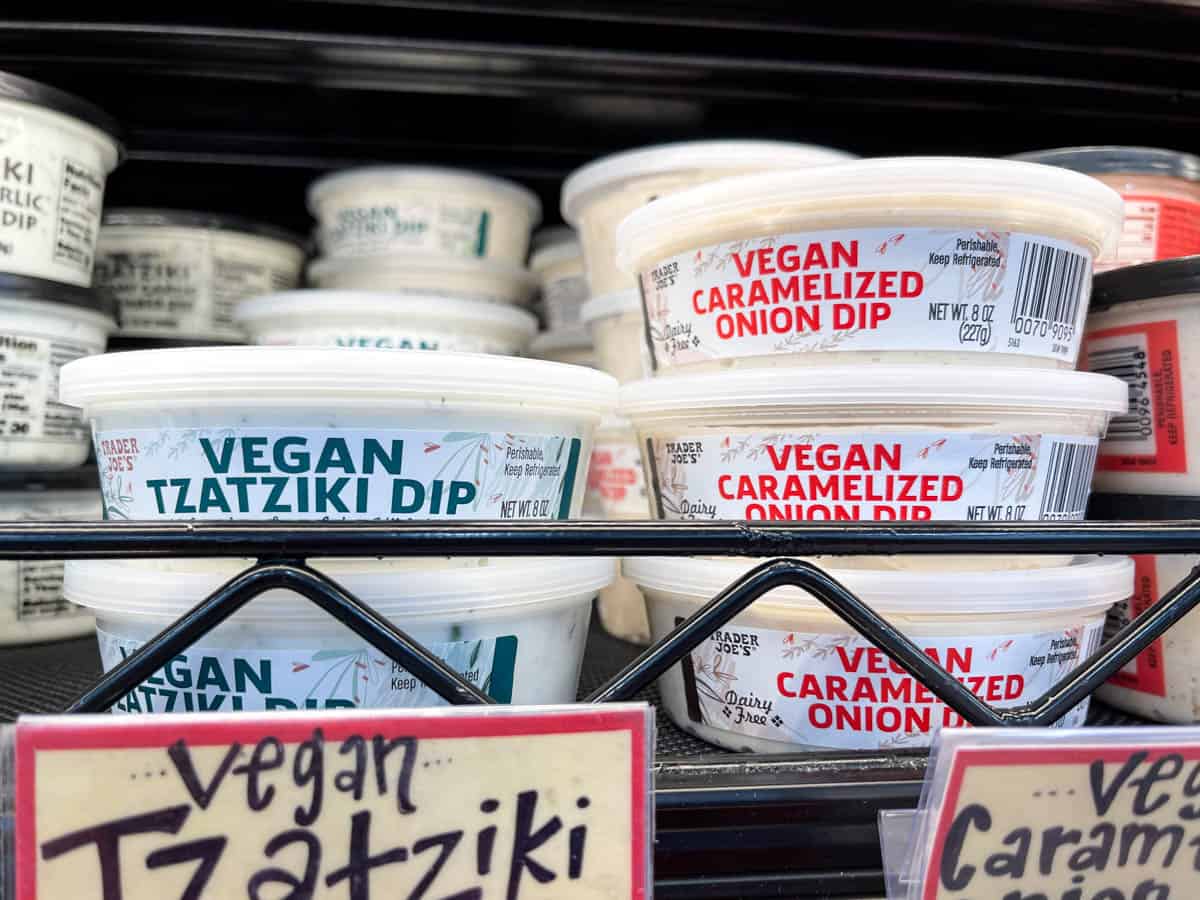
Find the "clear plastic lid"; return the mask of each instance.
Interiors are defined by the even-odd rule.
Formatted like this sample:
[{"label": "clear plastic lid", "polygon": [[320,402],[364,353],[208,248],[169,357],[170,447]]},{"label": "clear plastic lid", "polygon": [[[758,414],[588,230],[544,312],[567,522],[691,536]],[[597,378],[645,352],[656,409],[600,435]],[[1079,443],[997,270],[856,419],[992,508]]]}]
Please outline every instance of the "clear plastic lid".
[{"label": "clear plastic lid", "polygon": [[68,363],[61,371],[60,394],[63,402],[90,410],[99,407],[141,407],[183,403],[228,404],[232,407],[271,404],[304,407],[319,401],[371,407],[387,403],[460,412],[475,408],[510,409],[514,416],[543,413],[597,420],[615,408],[617,382],[611,376],[588,368],[499,355],[409,350],[292,346],[259,346],[151,350],[93,356]]},{"label": "clear plastic lid", "polygon": [[350,189],[396,188],[471,191],[500,194],[517,203],[526,207],[534,225],[540,222],[542,214],[541,202],[535,193],[514,182],[495,176],[463,170],[431,166],[401,166],[365,166],[337,172],[320,177],[309,186],[307,200],[309,211],[315,216],[319,216],[319,208],[330,193]]},{"label": "clear plastic lid", "polygon": [[593,350],[593,342],[590,334],[585,327],[579,325],[538,333],[529,346],[529,352],[532,356],[559,351],[584,350]]},{"label": "clear plastic lid", "polygon": [[528,341],[537,331],[537,319],[529,312],[507,305],[433,295],[350,290],[305,289],[258,296],[240,302],[234,310],[233,319],[254,330],[267,329],[289,319],[288,325],[297,326],[306,324],[305,317],[332,316],[364,320],[401,320],[405,326],[416,323],[481,332],[499,331],[521,342]]},{"label": "clear plastic lid", "polygon": [[[379,560],[335,559],[314,561],[314,568],[333,579],[385,617],[503,611],[566,600],[600,590],[612,582],[615,568],[613,558],[555,558],[443,560]],[[64,592],[71,601],[101,612],[174,618],[186,612],[238,573],[248,569],[252,561],[239,559],[165,560],[72,560],[66,567]],[[281,618],[326,621],[333,628],[334,622],[324,611],[287,590],[271,590],[257,597],[236,614],[240,620],[277,621]]]},{"label": "clear plastic lid", "polygon": [[531,255],[529,262],[529,266],[535,273],[564,262],[582,260],[582,247],[578,240],[572,239],[551,244],[538,250]]},{"label": "clear plastic lid", "polygon": [[351,273],[366,275],[377,275],[383,280],[394,274],[412,273],[424,278],[435,278],[442,274],[450,277],[474,279],[485,286],[497,281],[507,283],[530,298],[538,285],[538,279],[527,269],[495,260],[442,257],[431,255],[416,255],[367,257],[323,257],[310,262],[307,272],[308,280],[318,285]]},{"label": "clear plastic lid", "polygon": [[638,420],[701,412],[717,417],[745,415],[757,410],[785,410],[791,408],[906,408],[947,407],[1012,410],[1037,409],[1118,413],[1126,411],[1128,389],[1125,381],[1109,376],[1080,371],[947,365],[939,366],[870,364],[861,366],[734,369],[710,373],[652,378],[625,385],[620,389],[620,413]]},{"label": "clear plastic lid", "polygon": [[235,215],[223,213],[161,208],[128,207],[107,209],[102,218],[102,230],[129,227],[178,227],[219,230],[267,238],[291,244],[303,251],[305,239],[280,227]]},{"label": "clear plastic lid", "polygon": [[642,303],[639,291],[634,289],[624,291],[609,293],[590,298],[582,306],[580,312],[581,320],[585,325],[595,320],[641,310]]},{"label": "clear plastic lid", "polygon": [[1181,178],[1192,181],[1200,181],[1200,157],[1190,154],[1168,149],[1130,146],[1084,146],[1031,152],[1014,155],[1012,159],[1060,167],[1091,175],[1122,173],[1157,175]]},{"label": "clear plastic lid", "polygon": [[531,254],[555,244],[577,241],[577,236],[575,230],[569,226],[563,225],[557,225],[542,228],[533,233],[530,243]]},{"label": "clear plastic lid", "polygon": [[[1078,557],[1069,564],[1044,568],[959,571],[837,568],[834,557],[811,561],[878,612],[969,616],[980,613],[1038,613],[1107,607],[1133,594],[1134,563],[1128,557]],[[623,573],[642,587],[695,598],[697,603],[705,603],[766,559],[655,558],[623,559]],[[780,605],[816,608],[822,604],[800,588],[782,587],[757,600],[755,605]]]},{"label": "clear plastic lid", "polygon": [[1023,206],[1097,254],[1114,249],[1125,216],[1121,195],[1091,177],[1048,166],[1019,161],[958,157],[908,157],[860,160],[842,164],[730,177],[676,193],[639,208],[622,221],[617,230],[617,262],[627,272],[636,274],[639,261],[663,258],[669,246],[697,247],[712,243],[714,232],[736,232],[746,237],[788,229],[789,218],[821,212],[832,217],[872,211],[892,226],[934,215],[961,222],[961,227],[980,227],[1021,215]]},{"label": "clear plastic lid", "polygon": [[594,191],[636,178],[679,171],[713,170],[730,172],[757,169],[780,169],[818,165],[853,159],[852,154],[820,146],[768,140],[715,140],[671,143],[629,150],[603,157],[576,170],[565,180],[562,190],[562,211],[564,219],[573,224],[577,219],[581,202]]}]

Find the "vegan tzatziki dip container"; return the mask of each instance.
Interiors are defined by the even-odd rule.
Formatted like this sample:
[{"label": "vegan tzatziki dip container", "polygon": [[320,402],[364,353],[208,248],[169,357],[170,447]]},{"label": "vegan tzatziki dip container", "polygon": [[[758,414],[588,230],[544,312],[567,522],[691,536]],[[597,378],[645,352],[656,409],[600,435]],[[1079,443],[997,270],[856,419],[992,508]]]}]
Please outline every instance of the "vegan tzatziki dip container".
[{"label": "vegan tzatziki dip container", "polygon": [[246,335],[235,324],[234,313],[239,302],[247,297],[297,287],[305,258],[302,240],[279,228],[230,215],[169,209],[125,208],[106,211],[96,254],[95,285],[116,302],[121,336],[170,338],[243,343]]},{"label": "vegan tzatziki dip container", "polygon": [[1125,213],[1120,194],[1084,174],[1017,161],[950,157],[875,159],[725,179],[657,200],[625,218],[617,233],[618,264],[640,281],[647,319],[647,335],[654,370],[714,368],[753,365],[817,365],[921,362],[1074,368],[1087,311],[1094,260],[1115,246]]},{"label": "vegan tzatziki dip container", "polygon": [[368,348],[434,350],[521,355],[537,330],[537,320],[531,313],[511,306],[436,296],[379,292],[311,289],[258,296],[240,303],[234,318],[247,331],[253,343],[264,345],[327,345]]},{"label": "vegan tzatziki dip container", "polygon": [[[605,558],[436,561],[322,560],[314,565],[499,702],[529,705],[570,703],[575,701],[593,597],[612,580],[614,560]],[[414,676],[315,605],[287,590],[276,588],[257,597],[172,660],[112,707],[117,713],[437,706],[446,703]],[[247,566],[249,561],[230,560],[71,561],[66,572],[66,596],[95,612],[102,664],[107,672]]]},{"label": "vegan tzatziki dip container", "polygon": [[85,287],[91,285],[96,243],[100,225],[106,179],[120,161],[123,152],[116,121],[89,102],[45,84],[0,71],[0,144],[3,148],[0,170],[0,273],[17,274]]},{"label": "vegan tzatziki dip container", "polygon": [[308,190],[308,207],[319,224],[318,239],[323,255],[336,257],[407,254],[493,260],[519,266],[526,261],[532,229],[541,221],[541,203],[534,193],[515,183],[498,177],[454,169],[423,166],[370,166],[333,173],[317,179]]},{"label": "vegan tzatziki dip container", "polygon": [[381,520],[386,519],[567,519],[580,513],[595,426],[615,407],[616,381],[590,369],[492,355],[325,347],[276,346],[155,350],[106,355],[63,368],[63,401],[82,407],[93,428],[107,517],[138,520],[195,519]]},{"label": "vegan tzatziki dip container", "polygon": [[[919,682],[807,592],[789,587],[774,589],[721,627],[658,681],[666,713],[681,729],[726,749],[759,752],[830,749],[893,749],[928,746],[933,733],[944,727],[965,727],[965,722]],[[925,653],[985,702],[998,707],[1018,706],[1036,699],[1090,656],[1100,646],[1107,609],[1131,593],[1134,564],[1126,557],[1080,557],[1067,564],[1049,568],[968,572],[843,570],[815,560],[828,573],[923,649]],[[762,560],[723,560],[688,558],[625,559],[624,573],[639,585],[646,596],[653,638],[659,640]],[[1059,727],[1083,726],[1088,704],[1086,699],[1057,723]]]}]

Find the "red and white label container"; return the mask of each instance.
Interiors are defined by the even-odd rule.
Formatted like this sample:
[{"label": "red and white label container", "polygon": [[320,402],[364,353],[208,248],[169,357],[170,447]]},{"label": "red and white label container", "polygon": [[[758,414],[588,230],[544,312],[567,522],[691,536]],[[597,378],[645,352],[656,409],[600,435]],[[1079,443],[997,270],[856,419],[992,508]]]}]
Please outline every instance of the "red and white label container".
[{"label": "red and white label container", "polygon": [[1087,322],[1081,367],[1120,378],[1128,384],[1130,400],[1129,412],[1114,418],[1100,450],[1096,483],[1099,490],[1129,494],[1171,494],[1194,495],[1200,493],[1200,407],[1191,405],[1200,397],[1200,362],[1195,345],[1200,338],[1200,257],[1190,257],[1118,269],[1096,277],[1096,306]]},{"label": "red and white label container", "polygon": [[640,279],[651,359],[656,371],[742,366],[817,365],[874,362],[964,363],[1074,368],[1090,292],[1091,270],[1097,256],[1114,248],[1124,212],[1117,193],[1088,177],[1026,162],[966,158],[899,158],[870,160],[725,179],[659,200],[626,217],[617,232],[618,264]]},{"label": "red and white label container", "polygon": [[1115,251],[1103,254],[1097,262],[1097,271],[1200,253],[1200,157],[1167,149],[1117,146],[1094,146],[1050,150],[1019,155],[1017,159],[1061,167],[1088,174],[1119,192],[1125,203],[1124,225]]}]

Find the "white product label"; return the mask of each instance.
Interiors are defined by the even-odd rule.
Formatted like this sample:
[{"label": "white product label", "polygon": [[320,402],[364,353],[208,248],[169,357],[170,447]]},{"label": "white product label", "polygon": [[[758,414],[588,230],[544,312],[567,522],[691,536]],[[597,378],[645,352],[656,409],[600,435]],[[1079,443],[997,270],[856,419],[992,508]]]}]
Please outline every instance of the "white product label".
[{"label": "white product label", "polygon": [[[845,749],[892,748],[928,745],[931,732],[943,727],[963,727],[966,723],[884,653],[859,635],[793,632],[729,625],[715,633],[681,662],[688,718],[704,725],[766,739]],[[1072,629],[1028,634],[912,637],[925,653],[982,700],[995,707],[1016,706],[1037,698],[1072,670],[1098,647],[1103,625],[1098,621]],[[1086,713],[1086,702],[1073,709],[1057,724],[1061,727],[1082,726]]]},{"label": "white product label", "polygon": [[492,216],[488,209],[473,205],[430,201],[405,203],[389,202],[380,198],[379,202],[359,205],[342,204],[331,207],[332,221],[322,233],[322,240],[327,254],[335,256],[354,256],[399,251],[426,251],[460,257],[486,257]]},{"label": "white product label", "polygon": [[95,433],[95,443],[107,519],[278,519],[301,520],[391,519],[568,519],[582,448],[581,439],[550,435],[385,429],[225,427],[106,430]]},{"label": "white product label", "polygon": [[88,142],[39,125],[34,118],[12,113],[0,113],[0,271],[30,275],[85,286],[90,285],[94,249],[101,215],[105,177],[98,149]]},{"label": "white product label", "polygon": [[1092,258],[1085,248],[1049,237],[983,230],[917,228],[901,230],[874,228],[785,234],[716,244],[664,259],[640,275],[656,369],[716,359],[789,353],[852,351],[948,351],[1005,353],[1075,362],[1090,289]]},{"label": "white product label", "polygon": [[629,441],[611,441],[597,440],[594,445],[589,469],[584,504],[584,513],[587,517],[624,519],[633,518],[645,518],[650,514],[642,461],[636,443]]},{"label": "white product label", "polygon": [[58,402],[59,373],[62,366],[76,359],[102,352],[103,346],[63,340],[46,336],[0,332],[0,438],[10,442],[76,443],[86,441],[88,429],[78,409]]},{"label": "white product label", "polygon": [[461,331],[365,331],[350,329],[312,328],[300,330],[267,331],[258,336],[256,343],[268,345],[325,345],[381,349],[432,350],[513,355],[518,348],[514,341],[502,340],[482,334],[473,334]]},{"label": "white product label", "polygon": [[[114,713],[144,713],[247,710],[418,707],[446,705],[445,701],[405,669],[369,645],[336,649],[233,649],[192,647],[172,659],[166,666],[113,706]],[[511,701],[518,641],[517,636],[506,636],[425,644],[426,648],[477,687],[504,704]],[[127,639],[97,629],[103,668],[108,672],[142,645],[142,641]]]},{"label": "white product label", "polygon": [[580,275],[575,275],[551,280],[544,283],[542,294],[547,330],[555,330],[578,326],[582,323],[581,312],[583,304],[588,298],[588,289],[586,279]]},{"label": "white product label", "polygon": [[224,333],[241,334],[232,317],[236,302],[247,297],[294,288],[298,284],[300,259],[289,265],[272,259],[272,254],[238,247],[235,240],[216,240],[206,233],[169,232],[163,236],[121,236],[119,228],[106,231],[97,250],[95,277],[98,286],[108,291],[118,302],[122,329],[129,332],[166,335]]},{"label": "white product label", "polygon": [[1096,459],[1098,439],[1078,436],[950,433],[832,434],[740,433],[651,439],[648,444],[661,519],[824,520],[959,520],[982,521],[1079,520],[1084,518]]},{"label": "white product label", "polygon": [[16,565],[17,589],[16,617],[18,621],[39,620],[75,616],[85,613],[84,609],[68,601],[63,595],[64,563],[60,560],[21,560]]}]

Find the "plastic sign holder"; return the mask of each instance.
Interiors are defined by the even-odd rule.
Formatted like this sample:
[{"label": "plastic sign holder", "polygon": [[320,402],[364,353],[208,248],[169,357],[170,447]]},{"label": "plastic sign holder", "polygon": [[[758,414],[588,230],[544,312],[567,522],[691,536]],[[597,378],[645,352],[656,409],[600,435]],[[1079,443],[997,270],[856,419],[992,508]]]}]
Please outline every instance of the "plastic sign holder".
[{"label": "plastic sign holder", "polygon": [[524,900],[649,897],[651,880],[653,712],[647,704],[553,707],[477,707],[301,713],[27,717],[2,732],[15,799],[14,845],[0,855],[15,860],[15,872],[6,873],[17,900],[262,900],[289,897],[383,900],[391,897]]},{"label": "plastic sign holder", "polygon": [[1200,896],[1200,727],[1139,727],[1104,729],[979,729],[942,731],[934,742],[919,810],[882,812],[880,827],[889,900],[1192,900]]}]

